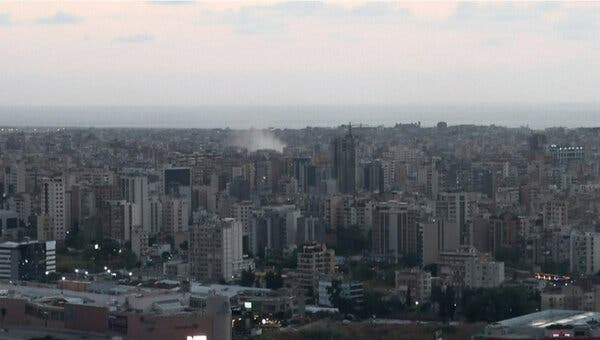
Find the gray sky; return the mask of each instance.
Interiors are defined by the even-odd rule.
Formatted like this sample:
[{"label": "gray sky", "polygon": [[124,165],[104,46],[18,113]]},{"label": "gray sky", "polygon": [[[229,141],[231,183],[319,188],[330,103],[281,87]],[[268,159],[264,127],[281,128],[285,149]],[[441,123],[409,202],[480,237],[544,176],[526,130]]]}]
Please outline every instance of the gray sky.
[{"label": "gray sky", "polygon": [[514,103],[597,102],[600,85],[600,3],[555,2],[501,3],[413,2],[385,3],[344,2],[190,2],[182,4],[142,2],[4,2],[0,3],[0,70],[1,77],[0,105],[134,105],[363,104]]}]

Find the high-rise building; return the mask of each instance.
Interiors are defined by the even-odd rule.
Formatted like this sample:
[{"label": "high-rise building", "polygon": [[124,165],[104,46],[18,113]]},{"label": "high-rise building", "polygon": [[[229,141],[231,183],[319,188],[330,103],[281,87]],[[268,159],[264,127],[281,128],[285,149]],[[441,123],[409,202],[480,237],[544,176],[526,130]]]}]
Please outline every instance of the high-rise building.
[{"label": "high-rise building", "polygon": [[248,254],[249,253],[252,252],[249,245],[253,244],[255,236],[253,235],[253,231],[251,227],[251,223],[252,212],[254,205],[252,201],[243,201],[234,203],[231,208],[231,216],[241,223],[243,228],[243,232],[244,248]]},{"label": "high-rise building", "polygon": [[543,225],[544,229],[559,229],[563,228],[567,226],[569,221],[568,218],[568,208],[566,200],[551,200],[544,203],[542,207],[543,221]]},{"label": "high-rise building", "polygon": [[147,233],[142,226],[135,226],[132,228],[131,239],[131,249],[134,254],[140,259],[141,259],[147,256],[149,252],[149,238]]},{"label": "high-rise building", "polygon": [[431,219],[430,221],[419,224],[419,243],[419,258],[423,266],[439,262],[439,255],[441,252],[454,250],[460,247],[460,234],[457,223],[448,223],[442,219]]},{"label": "high-rise building", "polygon": [[333,171],[332,176],[336,179],[338,191],[342,193],[353,193],[356,191],[357,171],[357,139],[352,133],[351,125],[350,124],[348,132],[345,136],[341,137],[335,138],[332,144],[333,154]]},{"label": "high-rise building", "polygon": [[544,161],[544,146],[546,143],[546,137],[544,133],[533,133],[529,138],[528,142],[529,146],[529,160],[536,161]]},{"label": "high-rise building", "polygon": [[414,210],[409,208],[407,204],[394,201],[389,201],[375,205],[373,213],[372,240],[372,248],[373,254],[381,258],[396,261],[407,255],[417,255],[418,249],[418,227],[416,221],[416,214]]},{"label": "high-rise building", "polygon": [[146,232],[150,232],[151,225],[150,221],[151,217],[151,213],[148,189],[148,179],[146,176],[136,175],[128,175],[126,176],[122,176],[119,180],[120,197],[128,202],[136,204],[137,207],[135,220],[139,222]]},{"label": "high-rise building", "polygon": [[4,236],[8,234],[12,231],[16,231],[19,226],[19,221],[17,212],[9,210],[0,209],[0,235]]},{"label": "high-rise building", "polygon": [[188,231],[188,227],[190,219],[190,202],[182,197],[176,197],[168,196],[163,199],[162,206],[163,209],[162,214],[163,219],[162,224],[162,233],[164,237],[168,237],[175,238],[175,234]]},{"label": "high-rise building", "polygon": [[[191,207],[192,201],[192,191],[191,168],[168,168],[164,169],[163,176],[163,185],[164,193],[168,196],[174,196],[183,198],[189,202],[189,207]],[[189,209],[188,213],[190,217],[193,209]]]},{"label": "high-rise building", "polygon": [[464,192],[444,192],[438,194],[436,205],[436,217],[444,220],[448,223],[454,223],[457,225],[460,232],[460,245],[470,245],[472,241],[472,226],[471,219],[472,215],[471,210],[471,199],[469,194]]},{"label": "high-rise building", "polygon": [[316,167],[312,163],[310,158],[305,157],[303,158],[294,158],[292,161],[292,170],[293,176],[296,180],[298,184],[298,190],[305,193],[309,192],[309,188],[316,186]]},{"label": "high-rise building", "polygon": [[420,167],[417,172],[417,182],[424,187],[426,193],[429,198],[436,199],[439,191],[439,178],[438,163],[439,159],[437,157],[433,157],[431,161],[425,164]]},{"label": "high-rise building", "polygon": [[157,235],[162,229],[163,223],[163,219],[162,215],[163,213],[162,203],[158,195],[154,195],[150,197],[149,202],[150,218],[150,222],[149,235]]},{"label": "high-rise building", "polygon": [[298,228],[298,222],[301,216],[301,212],[293,205],[284,205],[280,206],[272,206],[264,207],[254,215],[251,221],[251,227],[250,248],[253,254],[265,255],[270,253],[275,254],[281,254],[286,250],[296,245],[296,241]]},{"label": "high-rise building", "polygon": [[570,272],[586,275],[596,275],[600,270],[600,233],[592,232],[582,232],[575,229],[571,231],[570,238]]},{"label": "high-rise building", "polygon": [[26,176],[26,171],[24,163],[19,162],[15,162],[6,167],[4,173],[4,193],[8,195],[13,195],[17,193],[21,193],[25,192]]},{"label": "high-rise building", "polygon": [[8,242],[0,243],[0,279],[25,280],[41,279],[50,272],[55,272],[56,266],[55,241],[48,241],[44,242],[33,241],[18,242]]},{"label": "high-rise building", "polygon": [[190,229],[190,247],[189,258],[191,265],[191,275],[202,282],[207,282],[230,281],[237,276],[241,274],[241,270],[245,269],[241,264],[244,262],[242,254],[242,223],[232,218],[226,218],[220,219],[213,216],[208,218],[200,224],[193,225]]},{"label": "high-rise building", "polygon": [[273,165],[268,153],[260,153],[254,163],[255,172],[254,174],[255,176],[256,190],[261,193],[268,193],[272,192],[274,182]]},{"label": "high-rise building", "polygon": [[56,177],[44,178],[41,182],[41,199],[40,203],[41,209],[41,213],[47,220],[51,227],[49,236],[54,240],[63,241],[67,235],[68,227],[66,224],[67,218],[66,219],[67,201],[66,199],[64,178],[61,176]]},{"label": "high-rise building", "polygon": [[365,190],[371,192],[384,192],[384,170],[381,161],[373,161],[375,162],[370,162],[363,165],[363,185]]},{"label": "high-rise building", "polygon": [[109,200],[103,202],[100,212],[100,217],[102,228],[102,233],[104,237],[110,237],[110,238],[123,243],[131,240],[131,235],[133,227],[139,225],[139,224],[134,223],[134,220],[136,205],[123,200]]}]

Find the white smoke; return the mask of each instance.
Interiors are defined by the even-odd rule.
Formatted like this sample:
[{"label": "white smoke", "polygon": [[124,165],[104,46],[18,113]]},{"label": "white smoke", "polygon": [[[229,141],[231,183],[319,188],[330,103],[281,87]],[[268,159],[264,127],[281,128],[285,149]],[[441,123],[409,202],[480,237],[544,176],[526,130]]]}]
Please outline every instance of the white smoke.
[{"label": "white smoke", "polygon": [[251,152],[263,149],[268,149],[275,150],[281,153],[286,144],[274,135],[271,131],[255,129],[251,129],[249,130],[243,130],[233,131],[232,134],[231,145],[244,148]]}]

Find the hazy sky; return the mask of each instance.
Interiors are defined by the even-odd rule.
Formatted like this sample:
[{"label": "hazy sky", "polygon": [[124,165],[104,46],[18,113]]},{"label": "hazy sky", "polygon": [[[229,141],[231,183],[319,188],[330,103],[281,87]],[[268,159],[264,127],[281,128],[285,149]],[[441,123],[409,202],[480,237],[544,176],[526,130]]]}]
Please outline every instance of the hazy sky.
[{"label": "hazy sky", "polygon": [[243,104],[315,104],[500,103],[597,102],[600,84],[600,3],[498,3],[408,2],[390,3],[338,2],[222,2],[204,1],[180,3],[158,2],[67,2],[1,1],[0,9],[0,105],[29,104],[39,105],[72,104],[162,105]]}]

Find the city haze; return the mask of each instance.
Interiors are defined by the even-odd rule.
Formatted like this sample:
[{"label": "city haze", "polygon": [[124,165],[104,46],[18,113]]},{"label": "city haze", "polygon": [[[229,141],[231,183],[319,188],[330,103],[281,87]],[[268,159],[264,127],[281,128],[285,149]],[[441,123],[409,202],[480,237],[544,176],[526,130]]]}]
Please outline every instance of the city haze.
[{"label": "city haze", "polygon": [[[183,106],[223,105],[250,106],[278,105],[285,106],[327,105],[340,106],[363,105],[387,106],[406,105],[442,106],[447,104],[473,106],[496,103],[552,106],[557,103],[598,103],[597,90],[600,86],[600,8],[597,3],[552,2],[500,3],[411,2],[387,3],[348,2],[259,2],[134,2],[114,3],[50,2],[46,3],[2,2],[0,6],[0,72],[3,76],[3,89],[0,93],[0,105],[83,106],[97,105],[122,106],[136,105]],[[81,125],[132,125],[130,115],[113,116],[110,123],[94,123],[84,115]],[[255,109],[253,115],[233,117],[241,121],[249,117],[250,125],[276,125],[277,121],[257,122],[263,116]],[[11,110],[1,109],[0,124],[15,124]],[[461,114],[449,111],[447,120],[461,122]],[[501,123],[496,113],[485,121]],[[410,119],[410,114],[403,111],[400,116]]]}]

